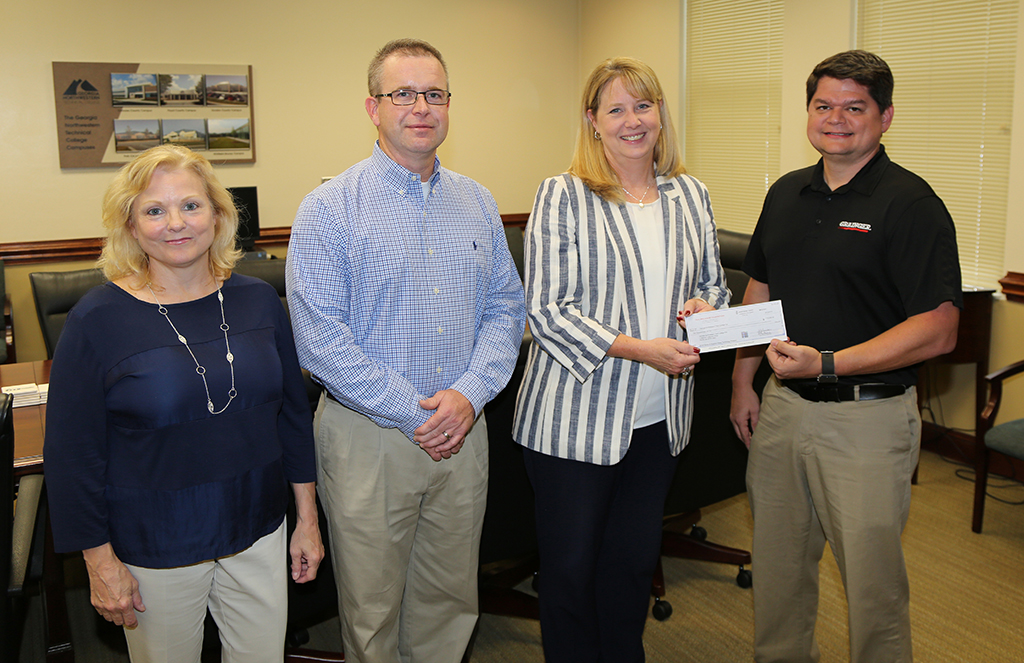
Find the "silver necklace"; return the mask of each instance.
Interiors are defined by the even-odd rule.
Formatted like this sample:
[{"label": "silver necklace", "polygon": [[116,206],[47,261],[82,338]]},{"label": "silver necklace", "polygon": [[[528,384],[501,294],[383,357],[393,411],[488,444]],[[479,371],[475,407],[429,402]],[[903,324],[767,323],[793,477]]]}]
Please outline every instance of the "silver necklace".
[{"label": "silver necklace", "polygon": [[222,320],[220,327],[224,334],[226,350],[226,359],[229,365],[231,377],[231,387],[228,392],[228,401],[221,410],[216,410],[210,395],[206,374],[206,369],[202,366],[189,346],[187,340],[177,329],[169,317],[167,308],[161,304],[148,282],[146,285],[158,306],[158,311],[168,322],[180,342],[186,347],[196,364],[196,371],[202,379],[206,393],[208,411],[212,414],[218,415],[224,412],[237,395],[235,387],[235,377],[233,367],[233,355],[231,351],[228,336],[229,326],[226,322],[223,303],[224,299],[220,286],[216,291],[221,312]]},{"label": "silver necklace", "polygon": [[641,210],[644,206],[643,200],[646,196],[652,185],[649,183],[643,194],[639,199],[624,188],[626,187],[621,187],[624,192],[638,203]]}]

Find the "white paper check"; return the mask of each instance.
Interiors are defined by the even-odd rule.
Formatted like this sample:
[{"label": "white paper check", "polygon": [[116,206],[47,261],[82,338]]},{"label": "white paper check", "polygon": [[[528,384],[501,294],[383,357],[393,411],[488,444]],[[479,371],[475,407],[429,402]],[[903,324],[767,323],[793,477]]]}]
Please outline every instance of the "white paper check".
[{"label": "white paper check", "polygon": [[772,339],[787,339],[786,328],[780,299],[766,302],[698,313],[685,318],[688,342],[703,353],[757,345],[766,344]]}]

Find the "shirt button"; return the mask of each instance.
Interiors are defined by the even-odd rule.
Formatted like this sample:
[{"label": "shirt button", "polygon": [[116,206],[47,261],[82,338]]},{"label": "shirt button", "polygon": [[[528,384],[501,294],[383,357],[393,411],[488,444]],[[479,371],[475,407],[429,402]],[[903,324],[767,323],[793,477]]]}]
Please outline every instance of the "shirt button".
[{"label": "shirt button", "polygon": [[436,370],[436,371],[439,375],[442,371],[442,368],[440,367],[439,366]]},{"label": "shirt button", "polygon": [[438,334],[444,333],[442,327],[439,326],[438,329]]},{"label": "shirt button", "polygon": [[816,219],[815,223],[818,225],[820,225],[822,222],[822,220],[820,219]]},{"label": "shirt button", "polygon": [[435,287],[434,290],[434,294],[439,294],[439,288]]},{"label": "shirt button", "polygon": [[431,248],[429,249],[428,250],[428,255],[432,255],[431,256],[434,254],[434,250]]}]

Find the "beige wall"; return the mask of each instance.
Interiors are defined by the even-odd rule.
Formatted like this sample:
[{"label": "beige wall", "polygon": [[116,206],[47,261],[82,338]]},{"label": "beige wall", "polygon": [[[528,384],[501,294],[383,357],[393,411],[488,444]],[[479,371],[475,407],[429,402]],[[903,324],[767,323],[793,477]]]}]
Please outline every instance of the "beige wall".
[{"label": "beige wall", "polygon": [[[681,35],[682,3],[654,0],[630,9],[615,0],[580,0],[580,67],[578,75],[581,84],[600,62],[611,57],[628,56],[641,59],[654,69],[663,88],[678,129],[682,120],[679,102],[681,67],[683,56]],[[578,98],[575,104],[578,112],[581,103]]]},{"label": "beige wall", "polygon": [[[137,1],[85,0],[76,3],[42,0],[31,5],[9,3],[0,22],[0,125],[0,243],[102,236],[98,206],[114,169],[61,170],[59,166],[51,61],[252,64],[253,70],[254,129],[257,163],[217,167],[221,180],[228,186],[258,185],[262,225],[290,226],[300,199],[326,176],[338,173],[370,153],[376,133],[365,112],[366,67],[374,52],[389,39],[406,36],[425,38],[440,49],[448,62],[453,92],[450,135],[439,152],[444,165],[480,181],[492,191],[503,213],[529,212],[539,181],[567,167],[574,137],[578,81],[578,5],[576,1],[520,0],[513,2],[443,1],[438,12],[407,0],[392,0],[384,12],[372,3],[297,0],[287,3],[209,3],[196,0]],[[7,286],[14,302],[20,359],[45,357],[27,281],[28,272],[80,268],[88,263],[8,267]],[[174,29],[172,17],[190,17]],[[491,90],[491,99],[480,98],[484,89]]]},{"label": "beige wall", "polygon": [[[15,2],[6,8],[0,35],[0,145],[5,146],[0,166],[2,200],[0,242],[98,236],[98,202],[113,173],[110,169],[59,170],[51,61],[252,64],[253,68],[254,130],[257,164],[219,167],[224,184],[259,186],[262,222],[270,226],[289,225],[302,196],[320,183],[321,176],[336,174],[369,154],[375,132],[363,108],[368,60],[385,41],[400,36],[418,36],[434,43],[447,58],[452,80],[451,132],[440,153],[445,165],[483,182],[492,190],[503,212],[528,210],[540,179],[566,167],[573,140],[571,110],[576,97],[578,48],[577,5],[575,1],[519,0],[513,2],[443,1],[441,11],[427,11],[422,3],[394,0],[383,10],[373,3],[297,0],[287,3],[208,3],[197,0],[139,1],[84,0],[75,3],[42,0],[30,6]],[[494,91],[492,100],[478,98],[484,86]],[[190,17],[176,29],[170,17]]]},{"label": "beige wall", "polygon": [[[377,46],[396,36],[417,36],[433,42],[446,55],[452,75],[452,129],[439,154],[445,165],[479,180],[493,192],[503,213],[528,212],[539,181],[567,167],[577,126],[580,82],[602,58],[629,54],[648,61],[658,73],[680,129],[684,69],[683,0],[654,0],[628,9],[610,0],[443,0],[430,10],[406,0],[393,0],[383,14],[378,5],[297,0],[284,6],[171,0],[86,0],[76,3],[41,0],[33,5],[10,3],[0,24],[0,185],[0,242],[99,236],[98,203],[113,171],[106,169],[60,171],[50,61],[252,64],[257,164],[219,167],[225,185],[258,185],[263,222],[268,226],[289,225],[300,199],[326,175],[334,175],[367,155],[375,133],[363,110],[366,64]],[[784,98],[780,160],[785,171],[816,160],[804,134],[803,84],[810,67],[828,54],[854,45],[853,0],[786,0],[784,16]],[[14,299],[20,357],[31,360],[43,355],[27,282],[28,272],[53,266],[10,267],[7,286]],[[991,366],[998,367],[1023,357],[1024,305],[996,301]],[[972,376],[968,367],[948,371],[940,381],[942,405],[948,425],[972,427]],[[1006,269],[1024,272],[1024,218],[1010,214],[1007,234]],[[1010,210],[1024,209],[1024,134],[1013,138]],[[1018,55],[1016,120],[1024,118],[1024,24]],[[202,17],[200,29],[191,17],[181,29],[163,27],[171,16]],[[1024,416],[1024,392],[1008,404],[1006,415]],[[485,87],[496,90],[493,101],[473,96]]]}]

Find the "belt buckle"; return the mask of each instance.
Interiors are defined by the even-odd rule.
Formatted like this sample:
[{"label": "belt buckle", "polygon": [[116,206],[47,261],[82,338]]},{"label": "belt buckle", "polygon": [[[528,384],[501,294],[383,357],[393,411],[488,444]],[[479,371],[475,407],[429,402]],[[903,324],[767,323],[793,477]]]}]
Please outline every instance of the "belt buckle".
[{"label": "belt buckle", "polygon": [[838,384],[818,384],[817,387],[819,402],[841,402]]}]

